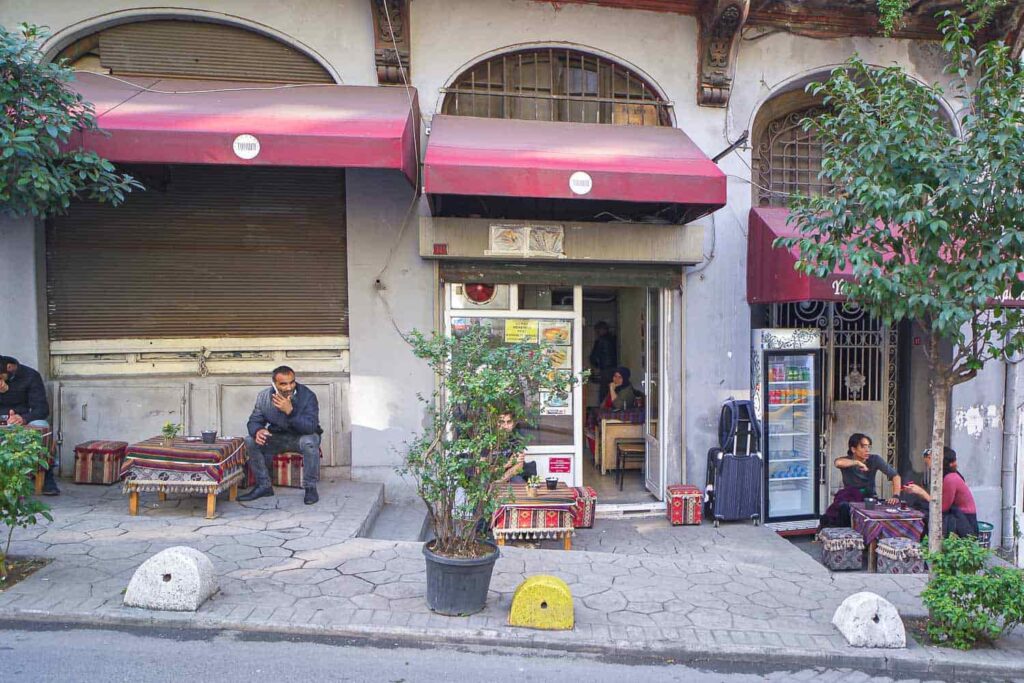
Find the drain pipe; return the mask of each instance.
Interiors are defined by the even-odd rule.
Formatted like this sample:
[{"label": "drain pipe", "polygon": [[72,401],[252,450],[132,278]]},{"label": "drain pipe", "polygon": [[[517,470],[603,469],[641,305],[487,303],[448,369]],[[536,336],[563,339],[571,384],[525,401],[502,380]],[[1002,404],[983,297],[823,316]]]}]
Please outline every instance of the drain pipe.
[{"label": "drain pipe", "polygon": [[1006,553],[1013,553],[1016,538],[1014,532],[1016,496],[1016,475],[1015,471],[1017,450],[1018,446],[1017,441],[1019,409],[1017,395],[1017,379],[1022,367],[1019,363],[1007,362],[1005,366],[1004,409],[1001,478],[1002,497],[1001,520],[1002,529],[1001,546]]}]

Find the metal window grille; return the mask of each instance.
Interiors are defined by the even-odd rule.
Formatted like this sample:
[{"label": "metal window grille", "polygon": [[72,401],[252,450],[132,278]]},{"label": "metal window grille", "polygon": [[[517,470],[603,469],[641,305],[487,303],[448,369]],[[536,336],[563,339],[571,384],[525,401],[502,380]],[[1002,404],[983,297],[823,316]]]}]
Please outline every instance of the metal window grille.
[{"label": "metal window grille", "polygon": [[819,177],[823,153],[823,146],[812,133],[804,130],[801,122],[806,118],[813,118],[822,112],[822,108],[812,107],[787,114],[772,121],[768,126],[758,146],[758,201],[761,206],[787,206],[792,195],[812,196],[832,192],[832,185]]},{"label": "metal window grille", "polygon": [[482,117],[629,125],[671,125],[670,102],[661,99],[652,87],[634,72],[614,62],[579,51],[561,48],[548,48],[503,54],[476,64],[458,77],[451,87],[440,90],[445,96],[442,110],[446,114]]}]

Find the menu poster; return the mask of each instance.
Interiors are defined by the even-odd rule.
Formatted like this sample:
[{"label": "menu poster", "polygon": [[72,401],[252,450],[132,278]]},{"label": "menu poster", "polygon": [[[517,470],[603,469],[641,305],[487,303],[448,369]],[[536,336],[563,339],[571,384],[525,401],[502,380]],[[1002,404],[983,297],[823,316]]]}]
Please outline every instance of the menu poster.
[{"label": "menu poster", "polygon": [[572,415],[572,408],[570,396],[566,394],[553,392],[540,391],[540,403],[541,405],[540,414],[544,416],[568,416]]},{"label": "menu poster", "polygon": [[505,343],[529,343],[536,344],[538,340],[538,320],[534,319],[505,319]]},{"label": "menu poster", "polygon": [[545,343],[556,345],[569,345],[571,342],[571,322],[565,321],[544,321],[540,326],[540,340]]}]

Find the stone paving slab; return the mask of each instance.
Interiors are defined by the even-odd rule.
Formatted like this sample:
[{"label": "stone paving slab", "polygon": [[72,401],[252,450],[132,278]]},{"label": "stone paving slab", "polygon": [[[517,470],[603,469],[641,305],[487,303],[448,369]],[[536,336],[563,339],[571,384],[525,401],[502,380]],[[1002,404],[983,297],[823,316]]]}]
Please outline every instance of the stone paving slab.
[{"label": "stone paving slab", "polygon": [[[16,532],[13,553],[48,556],[55,561],[28,579],[0,593],[0,618],[139,624],[184,624],[200,627],[509,645],[590,651],[664,655],[681,661],[732,660],[858,667],[900,672],[1013,672],[1024,677],[1024,639],[1014,634],[994,649],[962,654],[913,644],[906,651],[869,651],[850,648],[829,622],[837,605],[852,592],[869,589],[892,601],[905,616],[924,613],[918,597],[925,577],[832,573],[771,531],[750,525],[671,527],[663,520],[599,520],[594,530],[580,530],[573,551],[504,547],[496,566],[486,609],[471,617],[451,618],[430,613],[424,601],[424,563],[420,543],[357,538],[383,500],[379,485],[339,482],[321,486],[321,503],[303,507],[299,490],[280,489],[277,496],[247,504],[221,503],[217,520],[205,520],[202,499],[146,500],[140,517],[128,517],[124,498],[117,490],[68,486],[66,493],[54,501],[55,522]],[[173,545],[188,545],[208,553],[218,574],[221,590],[195,614],[150,612],[122,606],[123,591],[136,567],[155,552]],[[568,582],[576,604],[576,628],[570,632],[547,632],[510,628],[506,622],[513,591],[526,575],[551,573]]]}]

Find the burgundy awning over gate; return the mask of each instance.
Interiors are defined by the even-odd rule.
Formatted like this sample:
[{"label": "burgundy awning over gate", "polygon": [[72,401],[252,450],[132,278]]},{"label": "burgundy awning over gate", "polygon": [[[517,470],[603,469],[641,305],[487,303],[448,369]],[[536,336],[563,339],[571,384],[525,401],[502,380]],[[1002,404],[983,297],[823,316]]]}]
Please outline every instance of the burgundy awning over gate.
[{"label": "burgundy awning over gate", "polygon": [[[605,202],[681,208],[689,220],[722,207],[726,201],[726,175],[678,128],[497,119],[438,115],[433,118],[424,164],[424,191],[430,196],[519,198],[525,200],[599,204]],[[570,187],[570,177],[579,172],[589,177],[575,192]]]},{"label": "burgundy awning over gate", "polygon": [[[779,237],[797,236],[799,232],[795,226],[787,225],[789,210],[784,208],[759,207],[751,209],[749,216],[747,280],[747,299],[749,303],[794,303],[811,300],[840,302],[846,300],[843,290],[843,282],[851,278],[851,269],[833,273],[826,279],[809,277],[793,270],[799,255],[796,246],[790,249],[773,247],[774,240]],[[1002,302],[1005,307],[1024,307],[1024,300],[1006,297]],[[1024,280],[1024,272],[1019,277]]]},{"label": "burgundy awning over gate", "polygon": [[[330,85],[279,86],[237,82],[134,78],[131,83],[97,74],[78,73],[71,87],[95,105],[98,123],[103,132],[77,133],[70,142],[118,162],[192,164],[267,165],[307,167],[357,167],[401,170],[411,181],[416,178],[418,118],[415,93],[398,88]],[[253,136],[260,146],[254,158],[241,158],[232,147],[239,135]],[[250,140],[243,152],[254,148]]]}]

